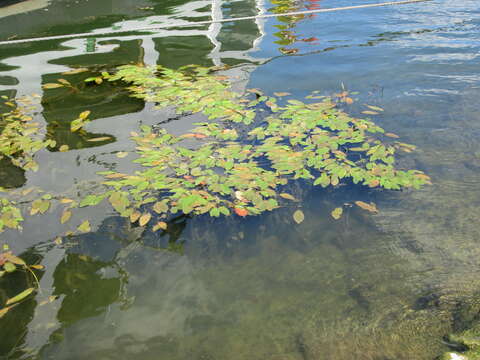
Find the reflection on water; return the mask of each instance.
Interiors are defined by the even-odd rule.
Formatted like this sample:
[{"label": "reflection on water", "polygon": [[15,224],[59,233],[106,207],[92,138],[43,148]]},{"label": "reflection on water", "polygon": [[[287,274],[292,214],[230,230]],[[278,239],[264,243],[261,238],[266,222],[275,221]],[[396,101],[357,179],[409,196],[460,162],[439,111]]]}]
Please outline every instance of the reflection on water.
[{"label": "reflection on water", "polygon": [[[39,281],[43,291],[0,320],[0,326],[10,330],[0,341],[0,357],[15,359],[268,359],[273,360],[336,359],[433,359],[449,348],[441,338],[472,323],[480,310],[479,244],[480,106],[477,101],[480,91],[478,72],[479,35],[478,6],[474,0],[439,1],[422,4],[298,18],[285,18],[166,30],[150,35],[96,38],[94,50],[84,39],[4,46],[0,54],[0,92],[12,95],[42,93],[42,109],[36,116],[45,126],[46,136],[69,146],[71,151],[38,153],[39,173],[25,173],[7,163],[0,165],[2,187],[37,186],[62,193],[96,180],[96,170],[131,168],[130,159],[117,159],[114,152],[132,149],[128,136],[139,124],[161,124],[174,132],[186,131],[199,117],[176,118],[170,110],[154,112],[151,105],[129,98],[123,90],[107,84],[92,87],[82,81],[96,72],[126,63],[160,64],[172,68],[194,62],[206,65],[235,65],[228,74],[239,77],[235,87],[242,92],[248,83],[267,92],[288,91],[299,97],[317,89],[328,95],[343,87],[360,92],[357,104],[351,105],[347,112],[358,113],[363,102],[386,109],[375,121],[407,142],[416,144],[420,150],[398,160],[407,167],[420,168],[431,176],[435,185],[416,192],[377,191],[350,185],[324,190],[297,183],[287,190],[298,198],[307,219],[295,226],[291,218],[297,204],[260,217],[243,219],[177,218],[160,234],[131,226],[101,208],[78,216],[90,216],[95,232],[63,240],[61,246],[50,241],[65,229],[58,222],[56,213],[26,220],[24,233],[3,233],[2,238],[15,252],[42,258],[46,268]],[[0,24],[0,38],[92,31],[165,22],[247,16],[266,9],[280,13],[294,9],[351,5],[347,0],[297,1],[185,1],[101,2],[54,0],[44,9],[5,17]],[[375,201],[382,212],[372,216],[346,204],[344,217],[337,222],[328,215],[331,209],[353,200]],[[68,124],[83,110],[91,110],[93,122],[82,132],[71,134]],[[20,279],[0,278],[2,298],[24,286]],[[43,91],[41,85],[66,77],[74,87]],[[86,66],[88,72],[64,76],[63,71]],[[113,142],[91,143],[88,138],[110,136]]]}]

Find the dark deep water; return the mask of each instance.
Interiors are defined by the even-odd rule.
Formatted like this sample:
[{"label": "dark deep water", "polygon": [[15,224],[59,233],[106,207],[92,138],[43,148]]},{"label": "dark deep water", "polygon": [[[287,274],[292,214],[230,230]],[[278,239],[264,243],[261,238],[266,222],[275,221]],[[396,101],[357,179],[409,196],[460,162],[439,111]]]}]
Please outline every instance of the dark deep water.
[{"label": "dark deep water", "polygon": [[[51,192],[68,193],[75,187],[98,179],[97,170],[129,168],[130,160],[116,158],[114,152],[134,149],[128,134],[138,128],[139,119],[145,124],[157,124],[168,116],[108,85],[81,92],[43,92],[41,85],[63,77],[61,73],[75,67],[87,67],[96,71],[135,61],[172,67],[193,63],[207,65],[236,64],[229,74],[239,77],[236,88],[256,87],[267,93],[286,90],[298,99],[315,90],[332,95],[343,87],[359,93],[347,112],[358,116],[363,104],[378,105],[386,110],[373,120],[419,149],[400,158],[405,167],[419,168],[431,176],[434,184],[417,191],[392,192],[345,186],[334,189],[318,189],[302,183],[293,184],[290,192],[301,199],[306,221],[296,226],[292,221],[292,208],[282,208],[258,217],[221,219],[178,218],[163,236],[131,227],[103,207],[77,215],[91,218],[94,231],[57,245],[53,241],[65,228],[58,223],[58,211],[27,219],[22,233],[10,231],[0,234],[0,244],[8,244],[14,252],[45,265],[40,292],[0,320],[0,359],[126,359],[259,360],[364,359],[369,360],[434,359],[449,349],[441,338],[472,323],[480,309],[480,77],[480,6],[476,0],[439,0],[411,5],[322,14],[288,22],[283,18],[164,30],[152,35],[115,36],[93,40],[78,39],[0,46],[0,93],[15,96],[37,93],[42,96],[40,117],[47,136],[70,146],[69,152],[40,152],[36,156],[41,168],[37,173],[24,172],[6,163],[0,163],[0,186],[25,189],[37,186]],[[41,36],[143,26],[156,22],[198,21],[211,18],[245,16],[262,11],[345,6],[364,2],[349,0],[271,1],[103,0],[32,0],[0,8],[0,38]],[[374,201],[381,211],[377,216],[349,207],[339,222],[328,215],[332,208],[355,200]],[[84,110],[91,110],[94,121],[87,126],[87,136],[69,133],[69,122]],[[21,276],[0,279],[0,299],[24,289]],[[173,120],[165,125],[170,131],[186,131],[197,118]],[[89,137],[112,135],[116,141],[101,146],[87,141]],[[81,84],[90,72],[69,76],[70,82]],[[38,305],[50,296],[57,297],[50,304]]]}]

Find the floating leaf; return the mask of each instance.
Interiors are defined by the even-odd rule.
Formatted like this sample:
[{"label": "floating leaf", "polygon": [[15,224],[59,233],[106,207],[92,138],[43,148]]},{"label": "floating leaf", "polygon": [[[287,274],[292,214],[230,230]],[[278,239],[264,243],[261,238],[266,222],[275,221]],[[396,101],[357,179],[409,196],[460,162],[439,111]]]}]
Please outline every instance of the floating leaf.
[{"label": "floating leaf", "polygon": [[135,211],[130,215],[129,219],[130,218],[131,223],[133,223],[137,221],[141,216],[142,215],[139,211]]},{"label": "floating leaf", "polygon": [[366,111],[362,111],[362,114],[371,115],[377,115],[380,113],[376,112],[367,110]]},{"label": "floating leaf", "polygon": [[114,174],[109,174],[105,176],[106,178],[111,179],[115,179],[127,177],[129,175],[122,173],[112,173]]},{"label": "floating leaf", "polygon": [[55,244],[57,245],[61,245],[62,243],[62,239],[61,237],[57,237],[54,241]]},{"label": "floating leaf", "polygon": [[9,273],[16,271],[16,266],[14,264],[10,262],[6,262],[3,266],[5,271]]},{"label": "floating leaf", "polygon": [[67,86],[71,86],[71,84],[68,80],[64,79],[60,78],[62,79],[58,79],[57,81],[62,84]]},{"label": "floating leaf", "polygon": [[343,208],[341,207],[337,207],[331,212],[331,216],[336,220],[339,220],[341,217],[343,213]]},{"label": "floating leaf", "polygon": [[85,110],[87,111],[82,111],[84,112],[80,113],[78,118],[83,120],[87,119],[91,112],[89,110]]},{"label": "floating leaf", "polygon": [[41,270],[45,268],[45,266],[37,264],[38,265],[31,265],[30,268],[32,269]]},{"label": "floating leaf", "polygon": [[68,210],[65,210],[62,214],[60,220],[61,224],[63,224],[67,222],[71,217],[72,216],[72,212]]},{"label": "floating leaf", "polygon": [[62,198],[60,201],[60,203],[65,204],[71,203],[75,201],[74,200],[67,198]]},{"label": "floating leaf", "polygon": [[117,152],[116,155],[118,158],[124,158],[128,156],[128,153],[126,152]]},{"label": "floating leaf", "polygon": [[371,204],[361,201],[355,201],[355,204],[361,208],[368,211],[373,213],[377,213],[378,211],[376,205],[373,203],[369,203]]},{"label": "floating leaf", "polygon": [[91,227],[89,222],[90,221],[86,220],[80,224],[77,229],[81,232],[86,233],[91,231]]},{"label": "floating leaf", "polygon": [[304,221],[305,217],[303,211],[300,210],[296,210],[293,214],[293,220],[298,224],[302,223]]},{"label": "floating leaf", "polygon": [[386,136],[392,138],[400,138],[399,136],[393,133],[389,132],[383,134]]},{"label": "floating leaf", "polygon": [[71,75],[80,73],[88,71],[90,71],[86,68],[75,68],[77,69],[73,69],[62,73],[62,75]]},{"label": "floating leaf", "polygon": [[139,219],[139,225],[142,226],[146,225],[150,220],[152,216],[150,213],[144,213]]},{"label": "floating leaf", "polygon": [[9,305],[20,301],[24,299],[32,293],[35,289],[33,287],[25,290],[20,293],[12,298],[8,299],[6,303],[6,305]]},{"label": "floating leaf", "polygon": [[247,210],[243,208],[237,207],[235,209],[234,207],[234,212],[239,216],[244,217],[248,215],[249,214]]},{"label": "floating leaf", "polygon": [[156,202],[152,207],[155,212],[159,214],[166,213],[168,210],[169,209],[168,206],[165,201],[159,201],[161,202]]},{"label": "floating leaf", "polygon": [[152,231],[154,231],[154,232],[160,229],[165,230],[167,229],[167,223],[163,222],[164,221],[159,221],[158,223],[153,226]]},{"label": "floating leaf", "polygon": [[92,142],[101,142],[111,140],[113,139],[110,137],[99,137],[95,138],[87,139],[87,141]]},{"label": "floating leaf", "polygon": [[10,306],[0,309],[0,319],[6,315],[10,309],[12,309],[15,305],[11,306]]},{"label": "floating leaf", "polygon": [[286,92],[274,92],[274,95],[278,97],[282,97],[291,95],[290,93]]},{"label": "floating leaf", "polygon": [[379,111],[380,112],[384,111],[384,109],[380,107],[371,105],[367,105],[367,107],[375,111]]},{"label": "floating leaf", "polygon": [[293,201],[297,201],[297,199],[293,196],[291,194],[285,193],[280,193],[279,196],[285,199]]},{"label": "floating leaf", "polygon": [[64,86],[64,85],[57,83],[47,83],[43,85],[42,84],[42,88],[47,89],[51,89],[60,88]]},{"label": "floating leaf", "polygon": [[65,145],[61,145],[59,148],[60,153],[61,152],[65,152],[69,150],[69,146],[64,144]]},{"label": "floating leaf", "polygon": [[8,252],[6,253],[1,254],[1,255],[2,258],[12,263],[17,265],[26,266],[26,264],[24,260],[14,255],[10,252]]}]

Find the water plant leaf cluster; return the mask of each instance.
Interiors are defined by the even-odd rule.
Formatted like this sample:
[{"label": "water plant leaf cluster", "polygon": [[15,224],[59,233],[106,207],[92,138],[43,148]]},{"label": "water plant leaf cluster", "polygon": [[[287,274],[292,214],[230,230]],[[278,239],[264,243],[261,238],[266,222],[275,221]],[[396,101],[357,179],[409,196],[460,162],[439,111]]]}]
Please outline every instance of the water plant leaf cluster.
[{"label": "water plant leaf cluster", "polygon": [[0,254],[0,278],[9,274],[22,270],[28,271],[33,277],[36,285],[31,287],[27,288],[14,296],[7,299],[5,303],[3,308],[0,308],[0,319],[7,314],[9,310],[10,310],[17,305],[35,291],[36,287],[38,287],[39,282],[34,270],[39,270],[43,269],[43,265],[29,265],[22,259],[14,255],[13,255],[11,251],[7,251]]},{"label": "water plant leaf cluster", "polygon": [[[113,171],[101,172],[107,191],[99,195],[90,195],[82,200],[78,206],[94,206],[106,198],[119,214],[143,226],[156,219],[180,212],[187,214],[208,214],[214,217],[234,213],[240,216],[254,215],[280,207],[280,199],[287,199],[291,196],[280,191],[290,180],[305,179],[323,187],[339,185],[343,180],[366,186],[397,190],[410,187],[417,188],[429,182],[429,177],[419,170],[400,170],[395,167],[395,152],[400,149],[410,151],[414,146],[398,142],[383,142],[380,137],[385,131],[370,120],[350,117],[330,98],[314,96],[322,101],[310,103],[290,99],[283,105],[279,105],[278,98],[265,96],[259,89],[249,90],[254,98],[243,97],[232,91],[227,77],[215,75],[212,69],[192,66],[174,70],[157,67],[144,67],[136,65],[118,67],[116,74],[102,73],[103,78],[111,82],[122,81],[128,84],[132,96],[156,103],[158,108],[173,107],[179,113],[202,113],[215,122],[201,122],[190,133],[175,136],[162,129],[142,125],[140,133],[132,133],[132,140],[136,142],[137,163],[144,169],[128,175]],[[258,114],[261,103],[268,108],[269,116],[261,118]],[[374,205],[360,204],[362,208],[372,211]],[[338,219],[342,212],[337,209],[331,215]],[[186,138],[197,143],[184,146]]]},{"label": "water plant leaf cluster", "polygon": [[47,147],[54,147],[56,144],[54,140],[43,140],[43,136],[41,132],[40,123],[34,120],[33,114],[38,110],[35,103],[36,97],[24,97],[16,99],[9,99],[5,95],[3,104],[11,108],[11,110],[0,114],[0,159],[7,158],[16,166],[26,170],[30,170],[37,171],[38,165],[34,159],[34,154],[39,151]]},{"label": "water plant leaf cluster", "polygon": [[[106,200],[118,214],[141,226],[152,225],[154,230],[164,230],[168,227],[166,220],[171,214],[207,214],[213,217],[236,215],[241,217],[260,214],[298,200],[284,189],[290,181],[301,179],[320,187],[336,186],[346,182],[387,189],[417,188],[430,182],[429,177],[419,170],[403,170],[395,168],[395,154],[399,149],[408,152],[414,151],[414,146],[397,141],[398,136],[388,133],[368,119],[355,118],[347,114],[338,104],[354,102],[346,90],[336,95],[337,101],[314,93],[304,101],[283,99],[289,93],[279,92],[274,96],[267,96],[257,89],[252,89],[243,94],[232,91],[229,77],[218,75],[215,68],[205,68],[192,65],[175,70],[158,67],[145,67],[137,65],[120,66],[113,74],[102,72],[99,76],[104,80],[93,82],[101,85],[105,80],[118,85],[127,84],[132,96],[155,103],[158,108],[173,108],[179,115],[197,113],[205,115],[207,121],[197,123],[196,128],[182,135],[174,136],[158,126],[141,126],[140,131],[131,133],[131,138],[136,144],[135,161],[142,168],[132,173],[109,171],[102,172],[104,191],[97,191],[77,200],[38,192],[38,196],[30,202],[29,215],[47,213],[55,200],[64,208],[59,220],[63,224],[71,220],[73,208],[95,206]],[[56,146],[50,142],[38,140],[38,127],[35,131],[20,132],[15,138],[2,131],[2,142],[13,138],[10,156],[17,157],[20,164],[31,162],[36,151],[47,146]],[[21,229],[23,214],[16,202],[4,196],[0,204],[0,232],[6,228]],[[31,120],[25,113],[26,107],[15,106],[13,110],[1,116],[17,126],[26,126]],[[77,131],[89,122],[90,111],[84,111],[71,124],[71,132]],[[357,206],[373,213],[377,211],[374,204],[357,202]],[[77,228],[78,233],[91,231],[90,223],[86,219]],[[304,220],[303,212],[299,210],[293,214],[293,221],[299,224]],[[341,207],[332,211],[332,218],[339,219],[343,212]],[[370,106],[371,110],[382,111],[379,107]],[[123,151],[120,158],[129,155]],[[26,169],[35,170],[31,165]]]}]

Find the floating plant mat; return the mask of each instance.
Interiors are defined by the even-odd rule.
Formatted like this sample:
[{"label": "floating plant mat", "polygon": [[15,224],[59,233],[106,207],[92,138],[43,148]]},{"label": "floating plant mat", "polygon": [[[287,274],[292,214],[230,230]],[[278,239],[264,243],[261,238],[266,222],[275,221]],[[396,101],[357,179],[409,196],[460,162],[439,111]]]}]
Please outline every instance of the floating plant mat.
[{"label": "floating plant mat", "polygon": [[[114,74],[106,73],[85,79],[96,86],[104,81],[126,83],[133,96],[156,104],[157,108],[174,107],[178,114],[201,113],[216,121],[199,123],[191,133],[175,136],[158,127],[142,126],[140,130],[130,135],[137,145],[135,162],[144,169],[129,174],[110,171],[98,173],[104,177],[104,190],[76,200],[43,194],[32,202],[28,211],[32,215],[48,212],[51,201],[57,200],[66,207],[60,220],[63,224],[70,219],[72,208],[94,206],[106,199],[119,214],[142,226],[150,224],[157,230],[167,227],[165,220],[172,214],[179,213],[200,215],[205,214],[215,217],[234,213],[239,216],[255,215],[280,207],[281,203],[295,201],[293,196],[281,190],[290,180],[303,179],[323,187],[334,186],[347,181],[367,186],[396,190],[419,187],[430,182],[429,177],[419,170],[402,170],[395,167],[395,151],[411,152],[415,147],[398,141],[395,134],[387,133],[370,120],[355,118],[347,114],[330,98],[312,95],[307,97],[306,101],[290,100],[279,106],[278,98],[288,95],[280,92],[274,97],[264,96],[260,90],[253,89],[243,96],[231,90],[228,77],[216,75],[216,69],[190,66],[175,70],[158,67],[120,66]],[[16,205],[5,197],[2,201],[0,227],[21,228],[22,214]],[[84,111],[71,123],[71,131],[81,131],[88,122],[89,111]],[[20,147],[14,154],[2,153],[17,162],[16,158],[31,157],[32,150]],[[44,85],[50,90],[69,85],[65,81]],[[340,102],[354,102],[345,91],[337,95]],[[360,207],[373,212],[377,211],[375,205],[357,202]],[[77,228],[81,232],[90,231],[90,223],[86,220]],[[364,112],[370,115],[377,114],[382,108],[371,106]],[[299,209],[292,218],[297,224],[304,219]],[[336,220],[342,216],[341,207],[331,211]],[[192,148],[183,145],[186,139],[199,143]],[[2,116],[3,121],[19,110],[15,109]],[[267,117],[258,115],[261,111],[270,113]],[[57,144],[39,142],[45,147]],[[37,151],[44,147],[39,145],[32,149]],[[124,158],[127,153],[121,152],[117,155]]]}]

